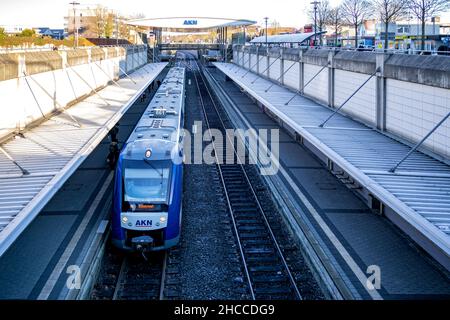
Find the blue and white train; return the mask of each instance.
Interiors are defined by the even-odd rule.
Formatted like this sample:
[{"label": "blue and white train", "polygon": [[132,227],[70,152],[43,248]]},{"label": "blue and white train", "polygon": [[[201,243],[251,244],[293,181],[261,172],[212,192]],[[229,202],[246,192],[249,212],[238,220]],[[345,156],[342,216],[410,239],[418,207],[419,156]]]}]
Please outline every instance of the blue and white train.
[{"label": "blue and white train", "polygon": [[182,130],[184,122],[185,92],[185,68],[171,68],[131,135],[123,147],[118,159],[115,178],[112,223],[112,241],[115,246],[128,251],[153,251],[164,250],[179,243],[182,214],[183,156],[183,143]]}]

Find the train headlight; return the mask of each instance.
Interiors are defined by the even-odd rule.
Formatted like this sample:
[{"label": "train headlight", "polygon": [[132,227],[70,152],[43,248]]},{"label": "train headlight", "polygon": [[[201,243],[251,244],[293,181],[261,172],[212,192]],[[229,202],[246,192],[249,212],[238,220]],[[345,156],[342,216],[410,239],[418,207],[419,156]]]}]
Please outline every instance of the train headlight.
[{"label": "train headlight", "polygon": [[128,222],[128,218],[125,216],[122,217],[122,222],[126,224]]},{"label": "train headlight", "polygon": [[168,220],[167,219],[165,216],[161,216],[160,218],[160,222],[163,223],[164,223]]},{"label": "train headlight", "polygon": [[146,158],[150,158],[152,154],[152,152],[149,148],[147,151],[146,149],[145,156]]}]

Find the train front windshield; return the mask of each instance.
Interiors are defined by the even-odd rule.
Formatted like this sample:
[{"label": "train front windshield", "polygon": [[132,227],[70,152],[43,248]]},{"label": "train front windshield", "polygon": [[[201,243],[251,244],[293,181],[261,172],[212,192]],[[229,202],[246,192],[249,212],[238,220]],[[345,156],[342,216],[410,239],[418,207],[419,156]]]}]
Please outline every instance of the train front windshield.
[{"label": "train front windshield", "polygon": [[124,200],[130,203],[167,203],[169,192],[171,167],[170,162],[164,161],[154,161],[150,162],[141,162],[131,167],[126,167],[124,170]]}]

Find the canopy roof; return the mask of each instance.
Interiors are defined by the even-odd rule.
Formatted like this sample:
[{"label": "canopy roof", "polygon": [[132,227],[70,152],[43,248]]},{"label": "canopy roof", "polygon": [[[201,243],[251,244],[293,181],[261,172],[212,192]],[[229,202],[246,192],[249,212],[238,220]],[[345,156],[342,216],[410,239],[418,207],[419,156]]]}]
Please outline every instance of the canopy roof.
[{"label": "canopy roof", "polygon": [[[268,36],[267,39],[267,43],[271,44],[276,43],[300,43],[312,38],[316,33],[317,35],[325,33],[325,31],[321,31],[323,32],[319,32],[315,33],[314,32],[306,33],[302,33],[290,34],[278,35]],[[266,38],[265,36],[261,36],[253,39],[251,42],[256,44],[261,43],[266,43]]]},{"label": "canopy roof", "polygon": [[155,29],[156,28],[160,28],[164,31],[181,32],[204,32],[223,27],[242,27],[256,24],[256,21],[241,19],[211,18],[212,17],[169,17],[165,18],[150,18],[136,19],[127,21],[127,24]]}]

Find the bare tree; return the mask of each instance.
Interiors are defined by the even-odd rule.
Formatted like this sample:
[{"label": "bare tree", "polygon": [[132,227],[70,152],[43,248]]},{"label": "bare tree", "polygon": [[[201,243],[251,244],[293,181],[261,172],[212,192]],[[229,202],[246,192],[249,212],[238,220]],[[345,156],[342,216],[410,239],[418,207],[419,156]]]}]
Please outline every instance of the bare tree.
[{"label": "bare tree", "polygon": [[134,13],[128,16],[129,19],[142,19],[146,18],[146,15],[145,14],[141,12],[136,12],[138,13]]},{"label": "bare tree", "polygon": [[115,18],[113,13],[108,13],[105,18],[104,28],[104,32],[105,38],[109,39],[113,37],[112,36],[114,31],[114,18]]},{"label": "bare tree", "polygon": [[270,27],[268,31],[268,35],[274,35],[278,34],[279,30],[281,26],[279,22],[277,20],[273,20],[270,25]]},{"label": "bare tree", "polygon": [[130,32],[130,28],[129,25],[127,25],[125,21],[126,19],[120,16],[117,16],[116,22],[116,26],[118,34],[118,38],[128,40]]},{"label": "bare tree", "polygon": [[408,7],[414,15],[418,18],[421,23],[421,50],[425,50],[425,31],[426,21],[431,18],[440,13],[450,9],[450,0],[409,0],[407,4]]},{"label": "bare tree", "polygon": [[97,38],[102,38],[106,37],[106,29],[109,13],[107,8],[103,6],[99,5],[96,5],[98,6],[94,9],[94,17],[95,21],[94,22],[90,27],[91,31],[95,34]]},{"label": "bare tree", "polygon": [[338,7],[332,8],[329,13],[329,17],[327,23],[327,25],[331,26],[334,31],[335,34],[334,39],[334,46],[337,47],[338,45],[338,36],[340,33],[342,29],[343,21],[343,11],[342,9],[339,5]]},{"label": "bare tree", "polygon": [[381,23],[383,23],[385,32],[384,37],[384,49],[388,49],[388,34],[389,24],[394,22],[405,15],[407,6],[407,2],[410,0],[375,0],[374,3],[376,11],[380,18]]},{"label": "bare tree", "polygon": [[358,45],[358,29],[361,24],[367,19],[371,17],[373,9],[372,3],[367,0],[344,0],[342,4],[342,12],[345,22],[354,27],[355,35],[355,47],[359,46]]}]

